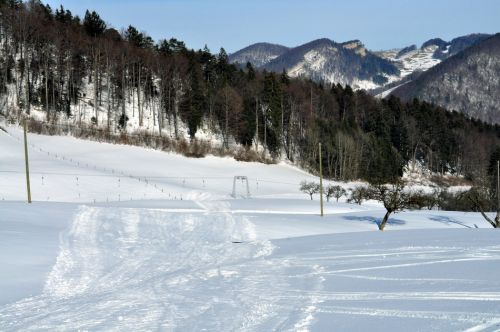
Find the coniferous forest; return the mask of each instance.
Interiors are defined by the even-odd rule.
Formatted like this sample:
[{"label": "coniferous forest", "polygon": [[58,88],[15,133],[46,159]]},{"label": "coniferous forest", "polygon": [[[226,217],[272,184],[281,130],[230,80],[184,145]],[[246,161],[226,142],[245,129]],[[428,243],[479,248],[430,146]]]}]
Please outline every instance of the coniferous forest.
[{"label": "coniferous forest", "polygon": [[153,119],[156,135],[166,135],[165,127],[173,128],[173,139],[181,139],[180,128],[186,128],[192,144],[197,141],[199,130],[204,127],[220,136],[222,149],[240,146],[275,159],[287,159],[312,171],[317,171],[319,163],[317,145],[322,142],[324,173],[327,177],[340,180],[362,179],[372,181],[390,181],[402,175],[404,167],[418,163],[435,173],[451,173],[473,179],[486,174],[499,142],[500,128],[418,100],[404,103],[395,97],[380,100],[362,91],[354,91],[348,86],[319,84],[308,80],[290,78],[286,72],[276,73],[255,70],[250,63],[242,68],[229,63],[225,49],[213,53],[206,47],[202,50],[191,50],[181,41],[173,38],[155,41],[139,28],[131,26],[120,31],[108,26],[97,12],[87,12],[82,19],[63,8],[53,9],[37,0],[22,2],[18,0],[2,0],[0,12],[0,70],[1,112],[9,118],[18,120],[25,115],[29,117],[35,109],[44,113],[44,123],[55,124],[69,121],[78,125],[77,105],[84,103],[95,110],[89,124],[113,134],[125,133],[132,130],[127,124],[132,107],[138,118],[137,133],[143,127],[145,117]]}]

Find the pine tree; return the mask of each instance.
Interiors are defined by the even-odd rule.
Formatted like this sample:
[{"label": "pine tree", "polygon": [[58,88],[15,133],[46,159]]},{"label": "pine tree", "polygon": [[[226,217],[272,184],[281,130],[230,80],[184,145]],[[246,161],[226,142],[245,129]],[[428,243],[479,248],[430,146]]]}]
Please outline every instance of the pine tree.
[{"label": "pine tree", "polygon": [[206,105],[206,99],[203,92],[201,79],[196,67],[192,64],[190,72],[190,87],[187,91],[180,106],[180,110],[188,126],[188,132],[191,139],[194,139],[197,131],[201,123]]},{"label": "pine tree", "polygon": [[264,82],[262,102],[266,105],[266,110],[264,116],[264,124],[267,130],[264,139],[270,152],[274,155],[278,155],[281,147],[280,143],[281,141],[281,133],[280,131],[282,111],[282,92],[280,83],[278,82],[274,73],[270,73],[265,76]]},{"label": "pine tree", "polygon": [[89,36],[96,37],[101,36],[104,32],[106,29],[106,24],[95,11],[90,12],[87,10],[85,14],[84,20],[83,24],[86,32]]},{"label": "pine tree", "polygon": [[247,76],[248,80],[252,81],[253,80],[256,78],[256,74],[252,64],[250,63],[252,62],[247,62],[246,66]]}]

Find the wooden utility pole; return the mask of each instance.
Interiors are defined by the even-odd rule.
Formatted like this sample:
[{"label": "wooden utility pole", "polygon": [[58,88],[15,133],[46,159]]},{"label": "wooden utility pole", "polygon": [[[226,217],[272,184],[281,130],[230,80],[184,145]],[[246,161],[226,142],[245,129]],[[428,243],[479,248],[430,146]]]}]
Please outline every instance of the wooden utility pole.
[{"label": "wooden utility pole", "polygon": [[27,189],[27,193],[28,203],[32,203],[31,196],[30,184],[29,167],[28,149],[27,138],[27,121],[28,120],[24,119],[24,142],[25,162],[26,177]]},{"label": "wooden utility pole", "polygon": [[323,207],[323,183],[322,164],[322,160],[321,143],[319,143],[319,162],[320,180],[320,206],[321,214],[322,218],[324,214]]},{"label": "wooden utility pole", "polygon": [[497,211],[500,211],[500,160],[498,160],[497,163]]},{"label": "wooden utility pole", "polygon": [[259,106],[258,102],[258,98],[255,98],[256,106],[255,112],[256,130],[255,141],[256,147],[256,151],[258,154],[259,138],[259,125],[258,110]]}]

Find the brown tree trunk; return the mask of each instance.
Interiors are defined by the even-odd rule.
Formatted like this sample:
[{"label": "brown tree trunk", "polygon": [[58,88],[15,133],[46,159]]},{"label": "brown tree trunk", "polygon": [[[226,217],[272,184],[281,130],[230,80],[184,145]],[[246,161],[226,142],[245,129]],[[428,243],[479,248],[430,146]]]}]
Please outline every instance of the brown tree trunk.
[{"label": "brown tree trunk", "polygon": [[258,99],[256,96],[255,100],[256,106],[255,112],[256,120],[256,129],[255,140],[256,152],[258,152],[259,138],[259,130],[258,113],[258,109],[259,105],[258,103]]},{"label": "brown tree trunk", "polygon": [[110,81],[111,77],[109,59],[109,54],[106,59],[107,79],[107,128],[108,134],[110,133],[111,129],[111,86]]},{"label": "brown tree trunk", "polygon": [[382,221],[379,226],[379,230],[382,231],[383,231],[388,221],[389,217],[391,213],[391,211],[387,211]]},{"label": "brown tree trunk", "polygon": [[227,149],[228,147],[228,134],[229,118],[228,120],[229,114],[229,107],[228,102],[229,104],[227,92],[225,95],[225,120],[224,139],[224,148]]},{"label": "brown tree trunk", "polygon": [[174,95],[174,106],[173,113],[174,127],[174,131],[175,139],[178,139],[179,137],[178,126],[178,114],[179,102],[179,98],[180,98],[178,90],[175,90]]},{"label": "brown tree trunk", "polygon": [[46,114],[46,118],[48,124],[50,122],[50,118],[49,99],[48,80],[48,55],[47,53],[47,57],[45,60],[45,90]]},{"label": "brown tree trunk", "polygon": [[95,121],[96,127],[98,124],[98,81],[99,83],[98,76],[98,60],[97,51],[95,51],[96,53],[94,57],[94,103],[95,117]]},{"label": "brown tree trunk", "polygon": [[138,80],[137,84],[138,88],[138,94],[137,98],[138,102],[138,108],[139,122],[139,126],[142,127],[143,125],[143,117],[141,101],[141,66],[139,63],[138,70]]},{"label": "brown tree trunk", "polygon": [[489,217],[486,214],[480,202],[479,201],[469,197],[469,199],[472,203],[474,205],[478,208],[481,214],[488,223],[494,228],[500,228],[500,211],[497,211],[497,213],[494,221]]},{"label": "brown tree trunk", "polygon": [[124,124],[123,129],[125,132],[126,130],[126,124],[125,126],[126,120],[126,85],[126,81],[125,77],[126,71],[125,61],[123,57],[122,56],[122,61],[123,65],[122,70],[122,115]]}]

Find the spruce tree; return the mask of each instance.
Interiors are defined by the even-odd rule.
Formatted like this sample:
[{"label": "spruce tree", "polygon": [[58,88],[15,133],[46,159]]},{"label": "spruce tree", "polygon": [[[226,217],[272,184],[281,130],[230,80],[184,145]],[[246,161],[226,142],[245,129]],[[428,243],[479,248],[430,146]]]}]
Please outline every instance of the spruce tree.
[{"label": "spruce tree", "polygon": [[83,24],[86,32],[89,36],[96,37],[101,36],[104,32],[106,29],[106,24],[95,11],[90,12],[87,10],[85,14],[84,20]]},{"label": "spruce tree", "polygon": [[201,79],[196,67],[192,64],[190,72],[190,87],[187,91],[180,106],[181,113],[185,119],[188,126],[188,132],[191,139],[194,139],[197,131],[200,125],[203,118],[203,113],[206,106],[206,101],[204,93],[202,88],[202,84]]},{"label": "spruce tree", "polygon": [[264,82],[262,102],[267,106],[264,116],[265,121],[264,125],[267,127],[267,131],[265,139],[270,152],[274,155],[278,155],[280,150],[281,134],[280,130],[282,106],[282,98],[281,94],[282,92],[280,83],[278,82],[274,73],[268,73],[265,77]]}]

